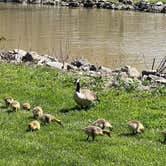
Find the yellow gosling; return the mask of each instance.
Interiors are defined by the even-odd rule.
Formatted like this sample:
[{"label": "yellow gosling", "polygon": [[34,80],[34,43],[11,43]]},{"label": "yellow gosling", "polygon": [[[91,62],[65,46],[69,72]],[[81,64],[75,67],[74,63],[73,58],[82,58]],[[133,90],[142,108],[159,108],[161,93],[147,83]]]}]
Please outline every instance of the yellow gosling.
[{"label": "yellow gosling", "polygon": [[107,136],[111,137],[111,132],[106,130],[102,130],[100,127],[94,126],[90,126],[84,129],[84,130],[87,135],[88,135],[87,139],[88,141],[90,136],[91,136],[93,141],[94,141],[95,137],[99,135],[103,135],[101,136],[105,135],[109,135]]},{"label": "yellow gosling", "polygon": [[136,120],[131,120],[133,121],[129,121],[128,124],[129,128],[132,130],[133,134],[142,133],[144,132],[144,127],[142,123]]},{"label": "yellow gosling", "polygon": [[43,113],[43,111],[41,107],[39,106],[38,106],[33,109],[33,114],[34,118],[39,118]]},{"label": "yellow gosling", "polygon": [[11,105],[12,111],[16,112],[17,111],[20,109],[20,103],[18,101],[14,100],[15,101],[12,101]]},{"label": "yellow gosling", "polygon": [[4,98],[4,100],[7,108],[8,107],[10,106],[8,105],[12,105],[10,104],[15,100],[10,96]]},{"label": "yellow gosling", "polygon": [[23,109],[26,110],[30,111],[31,107],[32,106],[28,103],[23,103]]},{"label": "yellow gosling", "polygon": [[61,120],[58,119],[54,116],[50,114],[44,114],[42,115],[38,118],[41,118],[39,119],[46,123],[55,122],[62,126],[63,128],[63,125],[61,121]]},{"label": "yellow gosling", "polygon": [[94,126],[96,126],[102,128],[100,129],[110,128],[108,129],[112,130],[112,126],[107,120],[103,119],[97,119],[96,121],[91,124]]},{"label": "yellow gosling", "polygon": [[31,131],[40,130],[40,124],[37,120],[33,120],[35,121],[30,122],[28,126],[29,130]]}]

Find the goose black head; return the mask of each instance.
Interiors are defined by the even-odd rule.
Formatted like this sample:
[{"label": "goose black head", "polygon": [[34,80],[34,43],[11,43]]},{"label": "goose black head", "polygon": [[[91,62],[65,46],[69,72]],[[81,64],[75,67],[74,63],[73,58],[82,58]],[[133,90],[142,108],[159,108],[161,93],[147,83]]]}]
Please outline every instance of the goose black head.
[{"label": "goose black head", "polygon": [[75,83],[73,84],[76,84],[80,82],[78,78],[77,80],[76,77],[73,82]]},{"label": "goose black head", "polygon": [[80,90],[80,83],[79,79],[74,79],[74,83],[76,87],[76,90],[74,91],[79,92]]}]

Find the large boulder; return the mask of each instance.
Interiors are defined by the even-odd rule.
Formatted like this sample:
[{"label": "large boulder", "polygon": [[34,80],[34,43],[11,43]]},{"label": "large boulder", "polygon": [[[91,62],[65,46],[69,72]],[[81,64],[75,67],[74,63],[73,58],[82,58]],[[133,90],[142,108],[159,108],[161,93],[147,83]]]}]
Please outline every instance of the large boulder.
[{"label": "large boulder", "polygon": [[59,62],[46,62],[46,66],[59,69],[63,69],[63,64]]},{"label": "large boulder", "polygon": [[140,76],[140,74],[135,67],[127,66],[126,66],[113,70],[114,73],[122,74],[120,73],[124,72],[129,76],[127,77],[134,78],[139,78]]},{"label": "large boulder", "polygon": [[155,82],[156,83],[165,84],[166,86],[166,79],[165,78],[153,75],[150,75],[146,78],[149,80],[153,83]]},{"label": "large boulder", "polygon": [[32,62],[34,59],[32,55],[32,53],[31,55],[28,51],[22,58],[22,61],[25,62]]},{"label": "large boulder", "polygon": [[12,62],[16,63],[21,62],[22,55],[20,54],[19,53],[19,52],[14,51],[16,50],[13,50],[9,51],[1,51],[0,53],[0,57],[1,61]]},{"label": "large boulder", "polygon": [[143,11],[147,11],[148,10],[150,6],[150,2],[149,2],[146,0],[142,0],[136,3],[135,4],[135,8],[138,10]]},{"label": "large boulder", "polygon": [[119,2],[120,2],[127,5],[133,5],[134,4],[133,0],[119,0]]},{"label": "large boulder", "polygon": [[93,0],[84,0],[83,2],[83,6],[87,8],[91,8],[94,7],[95,3]]},{"label": "large boulder", "polygon": [[80,3],[76,0],[69,0],[68,5],[70,7],[79,7]]},{"label": "large boulder", "polygon": [[89,64],[88,60],[83,58],[77,59],[78,58],[74,59],[71,63],[71,65],[76,66],[78,68],[82,66],[84,66],[88,64]]}]

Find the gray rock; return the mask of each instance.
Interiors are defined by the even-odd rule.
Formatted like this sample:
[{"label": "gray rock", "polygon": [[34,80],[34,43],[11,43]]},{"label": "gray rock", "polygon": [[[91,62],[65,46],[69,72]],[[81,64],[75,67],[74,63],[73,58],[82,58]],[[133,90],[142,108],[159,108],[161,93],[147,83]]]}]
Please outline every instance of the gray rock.
[{"label": "gray rock", "polygon": [[80,3],[76,0],[69,0],[68,5],[70,7],[79,7]]},{"label": "gray rock", "polygon": [[100,67],[99,71],[104,74],[104,73],[108,74],[112,74],[112,70],[109,68],[105,67],[101,66],[103,67]]},{"label": "gray rock", "polygon": [[26,55],[23,56],[22,59],[23,62],[32,62],[34,59],[32,55],[32,53],[31,55],[28,51],[26,54]]},{"label": "gray rock", "polygon": [[90,63],[87,61],[89,60],[82,58],[78,59],[74,59],[71,63],[71,65],[78,67],[78,68],[84,65],[84,66]]},{"label": "gray rock", "polygon": [[151,74],[152,75],[156,75],[156,70],[143,70],[142,73],[142,78],[144,75],[148,75],[147,76]]},{"label": "gray rock", "polygon": [[130,78],[139,78],[140,76],[140,74],[135,67],[127,66],[123,66],[125,67],[121,68],[121,71],[123,71],[127,73]]},{"label": "gray rock", "polygon": [[164,5],[163,4],[163,2],[159,1],[155,3],[155,5],[160,6]]},{"label": "gray rock", "polygon": [[20,54],[16,53],[13,49],[12,51],[2,51],[0,52],[0,56],[2,61],[11,62],[16,62],[16,63],[21,61],[21,57],[22,58]]},{"label": "gray rock", "polygon": [[157,13],[161,13],[159,12],[163,11],[163,7],[165,6],[161,5],[152,4],[149,8],[148,11],[150,12]]},{"label": "gray rock", "polygon": [[59,62],[46,62],[46,66],[53,67],[53,68],[62,69],[63,68],[63,64]]},{"label": "gray rock", "polygon": [[150,91],[150,87],[148,86],[140,85],[134,90],[139,91]]},{"label": "gray rock", "polygon": [[18,54],[22,57],[26,55],[27,52],[23,50],[19,49],[14,49],[14,51],[13,49],[14,53]]},{"label": "gray rock", "polygon": [[84,7],[89,8],[91,8],[95,6],[95,1],[91,0],[84,0],[83,3]]},{"label": "gray rock", "polygon": [[166,79],[165,78],[153,75],[149,75],[147,79],[151,81],[152,82],[161,83],[162,84],[166,84]]},{"label": "gray rock", "polygon": [[89,68],[89,70],[93,71],[97,71],[98,69],[99,68],[95,65],[91,64]]}]

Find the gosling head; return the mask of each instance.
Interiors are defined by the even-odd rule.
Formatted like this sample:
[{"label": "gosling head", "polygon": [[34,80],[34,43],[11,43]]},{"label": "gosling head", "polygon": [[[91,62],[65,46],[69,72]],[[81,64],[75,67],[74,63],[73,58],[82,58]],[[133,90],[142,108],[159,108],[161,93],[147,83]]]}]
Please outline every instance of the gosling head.
[{"label": "gosling head", "polygon": [[4,99],[6,106],[7,107],[15,100],[10,96],[6,97]]},{"label": "gosling head", "polygon": [[73,82],[75,83],[79,83],[80,80],[76,78],[75,77]]}]

